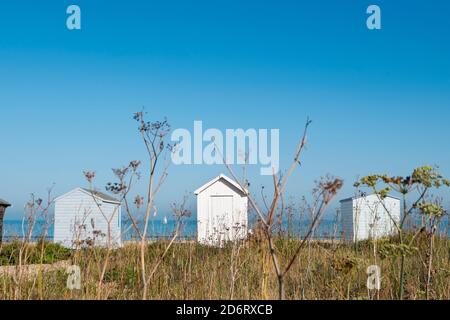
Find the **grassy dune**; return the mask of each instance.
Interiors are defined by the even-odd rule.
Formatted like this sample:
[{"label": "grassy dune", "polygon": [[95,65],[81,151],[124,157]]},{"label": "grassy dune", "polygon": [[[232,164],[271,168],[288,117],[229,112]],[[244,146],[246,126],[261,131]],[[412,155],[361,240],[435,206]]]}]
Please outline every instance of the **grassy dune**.
[{"label": "grassy dune", "polygon": [[[221,249],[206,247],[193,242],[175,243],[150,280],[148,299],[277,299],[277,283],[271,260],[264,241],[252,240],[244,244],[227,246]],[[357,246],[338,243],[309,242],[298,258],[286,280],[286,299],[397,299],[399,258],[389,251],[390,245],[398,243],[394,239],[362,243]],[[69,252],[54,245],[45,246],[29,245],[27,252],[29,263],[36,263],[43,256],[42,263],[53,263],[61,259],[81,267],[81,290],[67,290],[67,276],[65,268],[57,270],[41,268],[35,273],[19,272],[24,269],[16,266],[14,275],[0,274],[0,299],[141,299],[142,293],[139,270],[139,247],[134,244],[129,244],[120,249],[112,251],[103,283],[98,284],[107,249],[90,249]],[[426,284],[428,271],[428,237],[424,234],[414,241],[415,250],[409,254],[406,260],[405,299],[425,299]],[[429,299],[450,299],[450,240],[436,237],[433,253],[432,276],[429,291]],[[148,275],[153,270],[156,262],[165,250],[167,243],[162,240],[147,246]],[[381,291],[367,291],[367,267],[375,264],[381,267]],[[281,259],[287,260],[298,245],[298,241],[278,238],[277,243]],[[2,265],[17,265],[18,247],[11,249],[9,244],[2,247],[0,254]]]}]

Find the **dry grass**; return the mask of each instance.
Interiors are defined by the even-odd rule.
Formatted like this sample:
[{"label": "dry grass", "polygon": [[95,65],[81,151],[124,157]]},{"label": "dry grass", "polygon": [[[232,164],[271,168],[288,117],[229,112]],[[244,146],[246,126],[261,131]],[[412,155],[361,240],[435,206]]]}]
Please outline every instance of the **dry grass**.
[{"label": "dry grass", "polygon": [[[277,281],[265,243],[253,240],[242,246],[232,245],[221,249],[206,247],[193,242],[175,243],[149,283],[147,299],[277,299],[278,295]],[[398,284],[399,258],[394,256],[385,257],[381,253],[384,244],[396,242],[392,239],[378,242],[376,254],[372,243],[361,243],[357,246],[334,243],[309,242],[301,252],[286,280],[286,299],[396,299]],[[71,262],[80,266],[82,271],[82,289],[70,291],[66,287],[67,276],[63,270],[49,271],[30,274],[25,280],[18,282],[6,275],[0,276],[0,299],[98,299],[98,283],[106,250],[100,249],[88,249],[72,253]],[[113,251],[101,291],[101,299],[142,299],[142,287],[139,263],[140,247],[136,244],[129,244],[120,249]],[[427,237],[425,234],[414,242],[418,250],[406,258],[405,299],[424,299],[427,276]],[[448,239],[436,238],[432,271],[430,299],[450,299],[450,272],[449,255],[450,243]],[[375,264],[380,265],[382,273],[381,291],[369,292],[366,287],[367,277],[366,271],[368,266]],[[147,272],[153,268],[153,264],[164,251],[167,245],[163,240],[146,246],[147,264]],[[284,263],[298,246],[298,240],[275,239],[280,257]]]}]

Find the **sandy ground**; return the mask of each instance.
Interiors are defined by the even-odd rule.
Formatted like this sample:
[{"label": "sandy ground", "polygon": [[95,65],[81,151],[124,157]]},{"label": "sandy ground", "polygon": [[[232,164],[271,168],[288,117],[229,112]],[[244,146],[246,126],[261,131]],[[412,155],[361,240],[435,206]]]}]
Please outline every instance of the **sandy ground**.
[{"label": "sandy ground", "polygon": [[22,275],[24,275],[32,277],[36,275],[40,272],[47,272],[52,271],[63,270],[67,269],[70,265],[70,261],[66,260],[64,261],[60,261],[53,264],[42,264],[24,265],[19,268],[18,266],[0,266],[0,276],[6,275],[9,276],[13,276],[17,273],[22,272]]}]

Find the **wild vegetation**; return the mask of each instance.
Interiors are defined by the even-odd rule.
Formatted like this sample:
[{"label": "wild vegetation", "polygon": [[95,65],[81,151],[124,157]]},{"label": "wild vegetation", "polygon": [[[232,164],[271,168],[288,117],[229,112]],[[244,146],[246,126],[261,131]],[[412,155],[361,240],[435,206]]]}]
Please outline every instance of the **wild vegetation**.
[{"label": "wild vegetation", "polygon": [[[71,250],[54,243],[45,241],[45,242],[40,241],[34,244],[29,244],[25,246],[26,254],[21,258],[28,264],[51,264],[63,260],[69,259],[72,255]],[[19,264],[20,260],[20,254],[23,247],[20,241],[16,240],[11,243],[3,245],[0,249],[0,266],[15,266]]]},{"label": "wild vegetation", "polygon": [[[278,280],[268,256],[265,244],[256,238],[244,244],[233,244],[221,249],[202,246],[193,242],[175,243],[148,284],[148,299],[278,299]],[[286,299],[397,299],[399,267],[392,255],[391,248],[401,243],[396,239],[378,240],[376,251],[372,242],[363,242],[357,247],[336,242],[309,242],[299,255],[298,260],[286,278]],[[107,249],[94,248],[71,252],[69,257],[57,251],[58,258],[70,260],[81,267],[81,290],[71,290],[67,288],[67,275],[64,269],[46,272],[23,278],[19,284],[12,277],[0,276],[0,299],[142,299],[142,286],[139,263],[140,255],[140,245],[129,244],[122,248],[111,252],[100,294],[98,290],[98,280],[101,275],[103,262],[107,255]],[[440,237],[435,237],[431,284],[427,285],[428,273],[427,257],[429,237],[424,231],[413,242],[415,249],[404,264],[404,299],[426,299],[428,285],[428,299],[450,299],[450,275],[449,256],[450,240]],[[280,261],[287,262],[299,245],[299,240],[275,238]],[[381,268],[381,290],[368,290],[366,286],[368,276],[366,271],[375,261]],[[145,247],[148,261],[157,261],[166,250],[168,242],[158,241]],[[2,249],[1,259],[10,256],[11,249],[7,246]],[[52,247],[46,247],[45,256],[54,256]],[[148,274],[154,268],[154,263],[146,265]],[[413,234],[406,234],[406,239],[412,239]],[[47,258],[46,262],[55,261]]]}]

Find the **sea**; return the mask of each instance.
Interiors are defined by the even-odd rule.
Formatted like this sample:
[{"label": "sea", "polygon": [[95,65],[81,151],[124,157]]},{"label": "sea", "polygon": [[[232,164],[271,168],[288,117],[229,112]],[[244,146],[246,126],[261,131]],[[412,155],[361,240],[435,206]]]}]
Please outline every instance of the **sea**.
[{"label": "sea", "polygon": [[[167,239],[172,238],[177,224],[175,220],[150,220],[148,226],[148,240]],[[3,237],[4,241],[12,241],[15,239],[21,239],[27,235],[28,225],[26,221],[16,220],[5,220],[3,227]],[[286,222],[274,226],[274,232],[281,232],[295,236],[300,237],[305,234],[309,229],[309,224],[305,222],[294,221],[289,224]],[[339,237],[339,227],[334,221],[328,220],[323,220],[317,227],[314,233],[314,237],[319,238],[326,238]],[[40,239],[45,233],[47,240],[52,241],[54,232],[54,225],[51,223],[45,223],[45,221],[36,221],[33,227],[31,238],[33,240]],[[187,219],[182,222],[178,239],[188,240],[197,238],[197,221],[194,219]],[[128,221],[122,221],[122,240],[129,241],[138,239],[136,231],[132,224]],[[142,231],[144,223],[140,222],[139,227]]]},{"label": "sea", "polygon": [[[166,220],[157,219],[149,221],[147,238],[150,240],[165,239],[169,239],[173,236],[176,226],[176,221],[172,220]],[[292,237],[303,238],[308,231],[310,226],[310,221],[306,220],[294,220],[289,223],[286,221],[274,225],[274,233],[279,232]],[[314,231],[312,238],[319,239],[339,239],[341,235],[340,223],[332,219],[322,219]],[[27,233],[28,225],[26,221],[16,220],[5,220],[3,228],[3,240],[9,242],[15,239],[22,239]],[[31,240],[38,240],[45,234],[47,240],[51,241],[53,238],[54,228],[53,224],[42,221],[36,221],[34,225]],[[196,219],[192,217],[183,221],[180,230],[179,239],[186,240],[196,239],[197,235],[197,223]],[[137,234],[130,221],[124,220],[122,223],[122,239],[125,241],[138,240]],[[446,234],[450,239],[449,221],[448,216],[439,224],[438,231],[441,236]],[[421,223],[418,221],[407,226],[410,228],[416,228]],[[143,222],[138,222],[139,227],[142,231]],[[249,225],[252,226],[255,221],[250,221]]]}]

